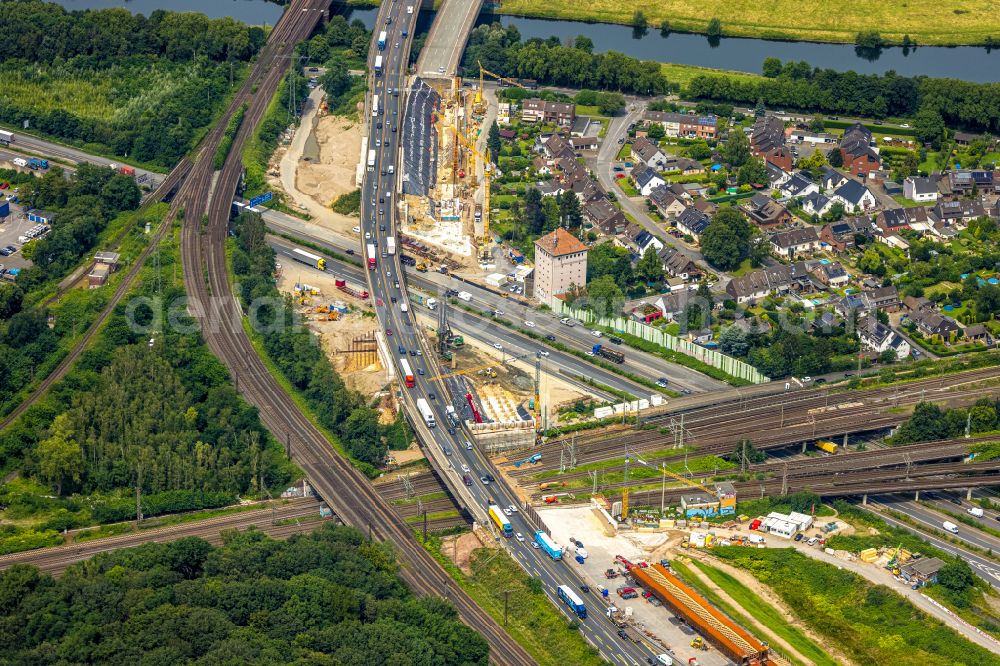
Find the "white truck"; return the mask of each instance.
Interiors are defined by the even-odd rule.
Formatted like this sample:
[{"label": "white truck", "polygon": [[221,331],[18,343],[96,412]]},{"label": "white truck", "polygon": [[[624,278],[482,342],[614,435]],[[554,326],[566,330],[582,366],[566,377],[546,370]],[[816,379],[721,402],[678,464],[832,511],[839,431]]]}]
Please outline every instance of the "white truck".
[{"label": "white truck", "polygon": [[944,521],[942,525],[943,529],[951,533],[956,534],[958,533],[958,526],[950,521]]},{"label": "white truck", "polygon": [[425,302],[426,307],[430,310],[435,310],[438,302],[435,298],[428,298]]},{"label": "white truck", "polygon": [[968,513],[973,516],[981,519],[984,515],[984,510],[978,507],[974,507],[967,510]]},{"label": "white truck", "polygon": [[367,166],[367,172],[374,172],[375,167],[376,155],[376,149],[370,149],[368,153]]},{"label": "white truck", "polygon": [[394,255],[396,249],[395,240],[393,236],[386,236],[386,247],[388,255]]},{"label": "white truck", "polygon": [[4,145],[8,145],[14,142],[15,140],[13,133],[4,130],[0,130],[0,144]]},{"label": "white truck", "polygon": [[417,406],[428,428],[432,428],[436,426],[435,418],[427,402],[424,398],[419,398],[417,401]]},{"label": "white truck", "polygon": [[462,301],[470,302],[472,297],[471,293],[464,291],[460,291],[457,295],[459,299],[464,300]]}]

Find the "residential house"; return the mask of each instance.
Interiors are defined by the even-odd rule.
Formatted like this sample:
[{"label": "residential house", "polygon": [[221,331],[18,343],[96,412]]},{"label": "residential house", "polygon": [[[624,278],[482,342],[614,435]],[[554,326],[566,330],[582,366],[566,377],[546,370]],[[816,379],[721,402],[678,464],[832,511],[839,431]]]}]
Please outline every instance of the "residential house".
[{"label": "residential house", "polygon": [[938,196],[937,180],[926,177],[918,177],[912,176],[905,179],[903,185],[903,197],[919,203],[936,201]]},{"label": "residential house", "polygon": [[572,124],[570,132],[570,137],[584,137],[588,130],[592,121],[591,118],[585,116],[581,116],[575,118]]},{"label": "residential house", "polygon": [[639,137],[632,143],[631,153],[634,160],[652,168],[662,171],[667,160],[667,155],[661,151],[658,145],[645,137]]},{"label": "residential house", "polygon": [[918,297],[910,296],[905,296],[902,301],[909,313],[914,314],[922,312],[934,311],[935,307],[934,303],[927,298],[922,296]]},{"label": "residential house", "polygon": [[697,116],[699,115],[671,112],[647,111],[643,115],[643,120],[647,123],[659,123],[664,129],[666,136],[673,137],[698,138],[709,140],[715,140],[718,136],[718,117],[713,115]]},{"label": "residential house", "polygon": [[498,134],[502,140],[511,141],[516,139],[517,133],[513,130],[499,130]]},{"label": "residential house", "polygon": [[971,171],[967,170],[956,170],[948,172],[949,194],[956,196],[965,196],[971,194],[976,184]]},{"label": "residential house", "polygon": [[786,208],[764,193],[757,193],[750,198],[742,201],[739,207],[743,210],[753,222],[762,227],[771,227],[784,226],[790,224],[792,220],[792,215]]},{"label": "residential house", "polygon": [[689,280],[699,275],[701,271],[690,257],[682,252],[671,246],[665,246],[657,253],[662,261],[664,271],[670,275],[685,280]]},{"label": "residential house", "polygon": [[932,210],[932,214],[936,220],[941,222],[948,226],[954,226],[965,227],[971,220],[987,215],[981,200],[972,200],[938,201]]},{"label": "residential house", "polygon": [[803,211],[811,215],[822,216],[831,210],[835,202],[820,192],[813,192],[801,198],[800,203]]},{"label": "residential house", "polygon": [[909,315],[909,319],[915,323],[918,330],[925,335],[931,336],[936,335],[940,336],[944,339],[948,339],[951,334],[955,333],[959,330],[959,326],[955,320],[933,311],[923,310]]},{"label": "residential house", "polygon": [[860,292],[869,310],[879,310],[889,312],[895,312],[899,310],[901,306],[897,287],[890,285]]},{"label": "residential house", "polygon": [[501,102],[498,104],[497,117],[497,123],[501,125],[509,125],[511,116],[511,103],[507,102]]},{"label": "residential house", "polygon": [[789,198],[804,197],[810,194],[819,192],[819,187],[813,182],[800,173],[795,173],[783,184],[779,188],[779,193],[784,197]]},{"label": "residential house", "polygon": [[965,327],[963,330],[963,336],[968,340],[972,342],[980,342],[990,346],[992,345],[992,338],[988,330],[984,324],[974,324]]},{"label": "residential house", "polygon": [[780,264],[751,272],[739,277],[735,277],[726,285],[726,291],[728,295],[739,303],[754,302],[763,298],[770,294],[802,289],[813,284],[804,262],[797,262],[789,266]]},{"label": "residential house", "polygon": [[784,121],[780,118],[771,114],[757,119],[754,124],[750,137],[751,148],[754,156],[762,156],[785,145]]},{"label": "residential house", "polygon": [[538,99],[526,99],[522,101],[521,108],[522,119],[526,122],[541,122],[568,128],[572,126],[575,118],[575,104],[571,103],[549,101]]},{"label": "residential house", "polygon": [[855,180],[848,180],[835,190],[830,200],[843,204],[845,212],[853,214],[858,212],[870,210],[874,209],[877,204],[877,200],[875,196],[866,186]]},{"label": "residential house", "polygon": [[906,209],[900,208],[894,209],[887,209],[879,212],[876,218],[876,225],[885,235],[890,234],[895,234],[904,229],[911,228]]},{"label": "residential house", "polygon": [[575,152],[571,144],[564,138],[557,134],[553,134],[543,143],[543,149],[546,156],[553,160],[566,159],[575,161]]},{"label": "residential house", "polygon": [[901,359],[909,356],[911,351],[909,343],[889,327],[881,323],[874,317],[870,317],[859,323],[857,330],[858,338],[863,346],[879,354],[891,350],[895,352],[897,357]]},{"label": "residential house", "polygon": [[820,186],[824,192],[832,192],[845,183],[848,179],[841,173],[828,165],[824,165],[821,169]]},{"label": "residential house", "polygon": [[710,222],[710,217],[694,206],[690,206],[676,218],[675,223],[676,227],[684,234],[689,235],[698,240]]},{"label": "residential house", "polygon": [[773,234],[769,240],[773,252],[780,257],[790,259],[794,257],[809,254],[819,249],[819,237],[815,227],[805,227],[792,229]]},{"label": "residential house", "polygon": [[807,143],[815,146],[832,145],[837,143],[837,136],[829,133],[817,133],[804,129],[791,127],[785,130],[786,138],[789,143],[803,144]]},{"label": "residential house", "polygon": [[858,236],[869,238],[873,235],[872,226],[868,219],[861,217],[852,217],[824,225],[820,231],[820,240],[838,252],[842,252],[856,247],[856,240]]},{"label": "residential house", "polygon": [[839,262],[831,262],[829,263],[819,263],[814,266],[811,271],[814,277],[825,287],[829,289],[838,289],[848,284],[851,278]]},{"label": "residential house", "polygon": [[664,186],[659,186],[650,192],[649,198],[663,215],[668,219],[674,219],[687,208],[680,198],[670,192],[668,188]]},{"label": "residential house", "polygon": [[699,199],[694,201],[691,205],[700,211],[711,217],[715,215],[719,208],[716,204],[705,199]]},{"label": "residential house", "polygon": [[584,217],[592,224],[600,228],[605,234],[613,236],[624,233],[627,223],[624,213],[616,207],[606,198],[601,198],[584,204],[582,212]]},{"label": "residential house", "polygon": [[843,168],[851,174],[856,176],[863,177],[867,176],[870,172],[881,168],[881,161],[878,153],[873,147],[872,133],[860,123],[856,123],[845,131],[839,147],[843,160]]},{"label": "residential house", "polygon": [[665,185],[665,181],[653,168],[643,165],[638,165],[631,171],[631,177],[639,193],[644,196],[649,196],[652,190]]},{"label": "residential house", "polygon": [[645,254],[646,251],[651,248],[658,253],[664,246],[663,242],[644,228],[635,238],[635,244],[637,252],[640,256]]},{"label": "residential house", "polygon": [[792,175],[789,170],[785,170],[769,162],[764,162],[767,169],[769,185],[770,189],[777,190],[789,180]]},{"label": "residential house", "polygon": [[683,175],[699,175],[705,172],[704,166],[699,162],[690,158],[668,155],[663,163],[662,170],[665,172],[672,172],[679,171]]},{"label": "residential house", "polygon": [[772,149],[760,155],[766,162],[777,166],[784,170],[789,171],[792,169],[795,160],[790,150],[787,147],[781,146]]}]

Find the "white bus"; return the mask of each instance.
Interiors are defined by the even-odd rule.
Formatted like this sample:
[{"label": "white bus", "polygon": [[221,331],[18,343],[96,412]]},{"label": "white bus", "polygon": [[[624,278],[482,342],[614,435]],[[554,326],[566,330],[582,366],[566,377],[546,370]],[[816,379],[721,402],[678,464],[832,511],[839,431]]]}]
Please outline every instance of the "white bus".
[{"label": "white bus", "polygon": [[375,117],[379,115],[379,101],[380,99],[378,94],[373,95],[372,110],[372,116]]}]

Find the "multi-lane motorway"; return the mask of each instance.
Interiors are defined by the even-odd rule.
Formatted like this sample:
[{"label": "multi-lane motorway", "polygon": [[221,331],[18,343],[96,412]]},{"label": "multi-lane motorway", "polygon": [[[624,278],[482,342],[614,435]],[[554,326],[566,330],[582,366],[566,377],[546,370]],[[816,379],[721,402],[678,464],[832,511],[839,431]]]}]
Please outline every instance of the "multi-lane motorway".
[{"label": "multi-lane motorway", "polygon": [[[403,312],[402,305],[410,306],[398,254],[382,256],[388,237],[398,237],[396,202],[396,173],[390,173],[390,166],[396,171],[401,137],[392,127],[398,127],[405,95],[389,93],[402,87],[408,48],[407,39],[402,36],[404,27],[411,36],[415,17],[406,13],[406,3],[397,0],[383,9],[377,31],[384,29],[388,32],[381,75],[372,77],[367,109],[374,109],[374,95],[379,97],[379,112],[369,116],[368,150],[375,150],[375,163],[366,174],[362,190],[362,224],[361,255],[367,261],[373,258],[375,267],[367,272],[369,289],[376,304],[376,314],[384,336],[382,343],[395,362],[397,376],[400,372],[401,348],[409,359],[409,351],[420,350],[426,363],[433,369],[434,355],[421,338],[411,308]],[[492,468],[485,456],[462,430],[451,427],[444,408],[448,401],[447,389],[432,369],[425,376],[416,375],[413,388],[401,388],[403,401],[425,448],[437,465],[446,481],[469,506],[474,515],[485,522],[486,508],[491,502],[503,507],[521,504],[515,494],[499,479],[487,484],[482,478],[492,476]],[[570,611],[554,596],[557,585],[566,584],[578,590],[583,582],[572,561],[556,562],[530,545],[535,527],[520,510],[509,518],[515,532],[522,534],[524,539],[497,537],[530,574],[540,579],[546,592],[568,617]],[[655,652],[649,647],[622,640],[617,635],[617,629],[604,613],[605,605],[598,597],[584,595],[589,617],[581,623],[584,633],[609,661],[618,664],[642,663]],[[428,428],[416,407],[417,399],[426,399],[436,418],[436,425]],[[474,483],[467,488],[462,481],[462,474],[469,474]],[[368,244],[376,246],[374,256],[369,257]]]}]

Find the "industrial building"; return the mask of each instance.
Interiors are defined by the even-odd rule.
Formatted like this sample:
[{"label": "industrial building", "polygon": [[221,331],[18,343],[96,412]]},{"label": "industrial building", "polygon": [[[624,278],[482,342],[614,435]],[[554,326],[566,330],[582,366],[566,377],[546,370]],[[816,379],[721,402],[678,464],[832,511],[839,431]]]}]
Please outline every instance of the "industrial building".
[{"label": "industrial building", "polygon": [[787,538],[791,538],[797,533],[806,530],[811,526],[813,521],[812,516],[796,512],[785,514],[777,512],[772,512],[760,523],[760,529],[776,536]]}]

